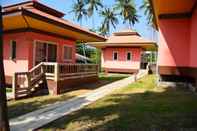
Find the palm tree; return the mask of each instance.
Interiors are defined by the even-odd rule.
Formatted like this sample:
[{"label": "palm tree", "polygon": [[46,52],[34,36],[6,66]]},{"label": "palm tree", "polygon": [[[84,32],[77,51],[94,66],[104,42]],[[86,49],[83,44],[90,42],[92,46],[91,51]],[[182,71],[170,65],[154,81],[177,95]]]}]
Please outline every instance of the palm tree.
[{"label": "palm tree", "polygon": [[2,16],[2,8],[0,5],[0,73],[1,71],[0,76],[0,131],[9,131],[9,125],[7,115],[7,102],[6,98],[5,79],[4,71],[3,60],[3,31],[2,27],[3,29]]},{"label": "palm tree", "polygon": [[143,0],[143,3],[140,7],[140,9],[144,9],[144,14],[147,16],[148,24],[152,26],[153,28],[154,26],[154,21],[153,10],[149,1],[150,0]]},{"label": "palm tree", "polygon": [[87,9],[89,18],[90,17],[92,17],[93,15],[92,21],[93,29],[94,27],[94,12],[97,11],[98,11],[99,7],[102,8],[103,6],[102,2],[100,1],[102,0],[87,0],[88,8]]},{"label": "palm tree", "polygon": [[123,23],[129,22],[128,23],[130,27],[136,23],[137,21],[138,23],[138,17],[134,2],[132,1],[134,0],[116,0],[115,9],[116,10],[119,12],[118,14],[123,17]]},{"label": "palm tree", "polygon": [[98,28],[98,31],[99,35],[107,36],[108,32],[106,28],[105,29],[104,24],[102,24],[102,26]]},{"label": "palm tree", "polygon": [[115,30],[117,23],[118,25],[118,21],[117,14],[113,12],[115,11],[109,8],[103,8],[105,9],[100,12],[101,17],[105,18],[103,20],[103,21],[101,25],[102,25],[101,28],[102,31],[107,32],[108,36],[110,32],[110,26],[112,25]]},{"label": "palm tree", "polygon": [[150,25],[152,33],[151,35],[153,40],[157,40],[157,33],[155,29],[156,28],[155,23],[155,19],[153,14],[153,10],[151,4],[149,0],[143,0],[143,4],[140,6],[141,7],[139,8],[144,10],[144,14],[147,16],[148,24],[149,25]]},{"label": "palm tree", "polygon": [[71,13],[72,11],[75,15],[75,17],[79,23],[80,20],[80,25],[82,25],[82,23],[83,17],[87,17],[87,9],[86,11],[85,5],[86,5],[84,0],[77,0],[77,1],[73,3],[72,9]]}]

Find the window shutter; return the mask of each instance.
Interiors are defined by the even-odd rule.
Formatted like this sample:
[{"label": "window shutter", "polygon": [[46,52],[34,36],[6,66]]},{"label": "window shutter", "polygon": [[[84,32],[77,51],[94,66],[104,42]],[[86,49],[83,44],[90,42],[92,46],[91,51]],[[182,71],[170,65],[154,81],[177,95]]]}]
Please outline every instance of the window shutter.
[{"label": "window shutter", "polygon": [[10,44],[10,59],[13,59],[11,60],[16,59],[16,41],[14,41],[12,40]]},{"label": "window shutter", "polygon": [[113,60],[118,60],[118,52],[113,52]]}]

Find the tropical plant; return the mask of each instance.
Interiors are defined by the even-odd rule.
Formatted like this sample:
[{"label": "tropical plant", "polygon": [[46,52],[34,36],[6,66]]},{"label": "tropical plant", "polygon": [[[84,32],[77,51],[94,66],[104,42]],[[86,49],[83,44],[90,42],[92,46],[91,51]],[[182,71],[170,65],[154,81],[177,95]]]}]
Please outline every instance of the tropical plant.
[{"label": "tropical plant", "polygon": [[87,3],[86,1],[88,8],[87,7],[88,12],[88,16],[90,16],[91,17],[94,13],[94,11],[99,11],[97,10],[101,7],[102,9],[103,5],[101,1],[102,0],[87,0]]},{"label": "tropical plant", "polygon": [[86,45],[83,43],[79,41],[77,41],[76,44],[76,52],[81,55],[88,57],[90,57],[93,52],[94,52],[94,49],[90,48]]},{"label": "tropical plant", "polygon": [[85,7],[85,5],[86,5],[84,0],[77,0],[77,1],[73,3],[71,13],[72,11],[75,15],[75,19],[76,18],[79,23],[80,21],[80,25],[82,25],[82,23],[83,17],[87,17],[87,13],[88,15],[87,10]]},{"label": "tropical plant", "polygon": [[107,29],[105,28],[104,24],[101,24],[101,27],[98,28],[98,34],[101,35],[106,36],[108,33]]},{"label": "tropical plant", "polygon": [[141,7],[139,8],[144,10],[144,14],[147,16],[148,24],[152,26],[153,28],[154,26],[154,21],[153,10],[149,1],[150,0],[143,0],[143,4],[140,6]]},{"label": "tropical plant", "polygon": [[98,11],[98,9],[103,7],[103,5],[101,1],[102,0],[87,0],[87,4],[88,8],[87,9],[89,18],[90,17],[92,17],[92,26],[94,29],[94,15],[95,11]]},{"label": "tropical plant", "polygon": [[107,7],[105,8],[100,13],[101,17],[103,17],[103,20],[101,25],[101,29],[99,29],[103,32],[106,32],[108,35],[110,32],[110,28],[111,30],[110,26],[112,25],[115,30],[117,23],[118,25],[118,20],[117,15],[114,11],[113,9]]},{"label": "tropical plant", "polygon": [[117,10],[119,15],[123,17],[123,23],[125,24],[127,21],[130,27],[136,23],[137,21],[138,23],[138,19],[139,15],[138,17],[134,2],[132,1],[134,0],[116,0],[116,3],[114,9]]}]

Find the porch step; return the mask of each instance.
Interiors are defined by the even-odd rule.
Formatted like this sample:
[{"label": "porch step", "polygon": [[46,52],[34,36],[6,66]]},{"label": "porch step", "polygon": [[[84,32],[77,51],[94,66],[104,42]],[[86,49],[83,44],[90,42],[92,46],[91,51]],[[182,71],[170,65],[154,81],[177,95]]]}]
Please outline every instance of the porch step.
[{"label": "porch step", "polygon": [[28,89],[18,89],[17,92],[21,92],[19,93],[24,92],[28,91]]}]

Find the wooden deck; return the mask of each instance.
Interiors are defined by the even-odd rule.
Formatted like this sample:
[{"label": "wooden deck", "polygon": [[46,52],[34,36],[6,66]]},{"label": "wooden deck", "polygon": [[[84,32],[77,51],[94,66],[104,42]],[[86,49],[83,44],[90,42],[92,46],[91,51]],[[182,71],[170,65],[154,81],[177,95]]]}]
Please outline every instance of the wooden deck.
[{"label": "wooden deck", "polygon": [[[59,94],[61,89],[62,88],[68,83],[69,85],[69,82],[77,82],[90,78],[94,78],[98,77],[98,65],[94,64],[74,64],[56,63],[50,62],[52,63],[46,62],[42,62],[27,72],[16,72],[13,77],[13,90],[14,98],[16,99],[30,95],[39,88],[43,86],[48,86],[49,90],[51,90],[52,94]],[[76,84],[78,83],[74,83],[72,84]]]}]

